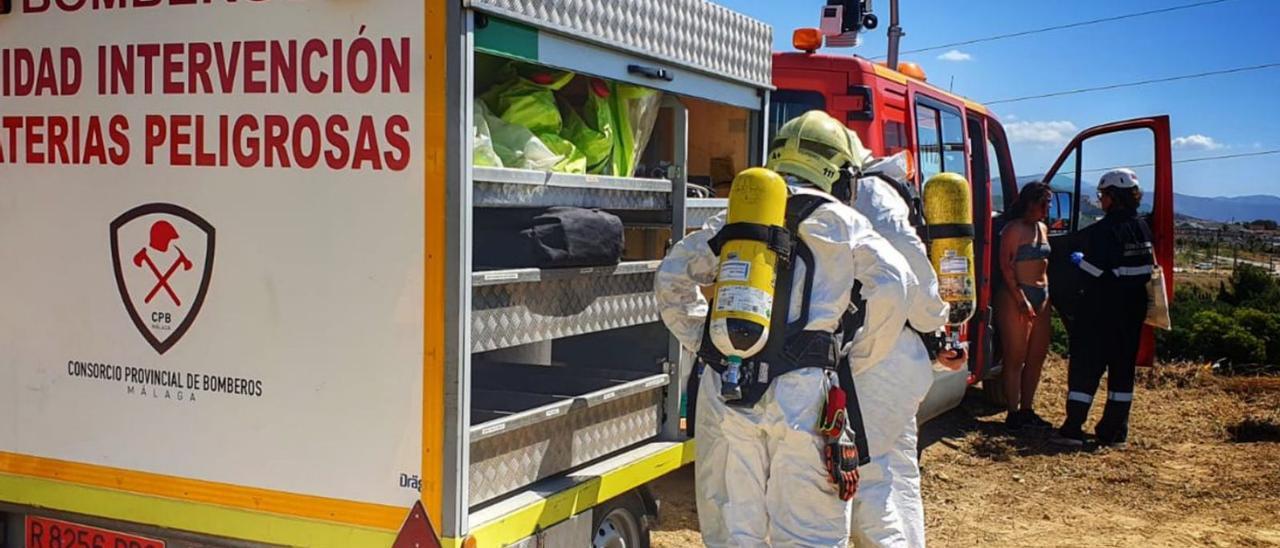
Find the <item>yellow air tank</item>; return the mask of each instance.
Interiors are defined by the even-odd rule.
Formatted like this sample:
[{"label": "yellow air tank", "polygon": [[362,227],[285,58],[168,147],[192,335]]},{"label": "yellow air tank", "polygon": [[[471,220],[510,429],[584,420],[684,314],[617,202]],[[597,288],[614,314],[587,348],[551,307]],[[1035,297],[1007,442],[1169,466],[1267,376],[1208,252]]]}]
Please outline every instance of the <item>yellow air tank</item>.
[{"label": "yellow air tank", "polygon": [[[710,340],[727,359],[728,369],[722,379],[723,395],[728,401],[740,396],[737,383],[741,362],[762,350],[768,340],[779,256],[766,242],[750,239],[730,239],[721,246],[717,279],[713,294],[710,328]],[[739,223],[771,227],[784,228],[788,194],[785,181],[776,172],[763,168],[750,168],[739,173],[732,182],[729,198],[727,225]]]},{"label": "yellow air tank", "polygon": [[953,173],[941,173],[930,178],[922,188],[924,214],[931,236],[929,255],[938,278],[940,297],[952,306],[948,323],[954,326],[962,325],[972,317],[976,307],[976,291],[974,261],[971,187],[963,176]]}]

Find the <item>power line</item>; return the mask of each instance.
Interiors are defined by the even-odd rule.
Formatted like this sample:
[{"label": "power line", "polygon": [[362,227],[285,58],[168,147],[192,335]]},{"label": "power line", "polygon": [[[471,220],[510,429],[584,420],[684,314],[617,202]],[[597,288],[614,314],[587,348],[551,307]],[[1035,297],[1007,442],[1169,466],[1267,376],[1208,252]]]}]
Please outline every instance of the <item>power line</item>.
[{"label": "power line", "polygon": [[983,103],[989,105],[1018,102],[1030,100],[1071,95],[1162,83],[1235,73],[1245,72],[1280,67],[1280,62],[1272,62],[1263,64],[1204,72],[1130,82],[1083,88],[1042,94],[987,101]]},{"label": "power line", "polygon": [[1205,161],[1229,159],[1277,154],[1280,153],[1280,149],[1272,149],[1274,150],[1259,151],[1247,153],[1230,154],[1224,155],[1175,160],[1171,163],[1188,163]]},{"label": "power line", "polygon": [[[904,51],[902,55],[926,52],[1012,38],[1053,31],[1080,27],[1121,20],[1176,11],[1226,2],[1230,0],[1208,0],[1193,3],[1146,11],[1046,27],[973,39],[916,49]],[[880,59],[886,56],[878,56],[874,59]]]},{"label": "power line", "polygon": [[[1280,149],[1272,149],[1270,150],[1258,151],[1243,153],[1228,154],[1173,160],[1172,164],[1192,163],[1197,162],[1214,161],[1280,154]],[[1104,172],[1123,167],[1130,168],[1139,168],[1154,167],[1155,163],[1145,163],[1143,164],[1086,169],[1081,171],[1081,174],[1087,173]],[[1042,177],[1047,173],[1040,173],[1034,175],[1018,178],[1023,179],[1027,177]],[[1061,171],[1060,174],[1075,173],[1074,169],[1066,171]]]},{"label": "power line", "polygon": [[[1229,154],[1173,160],[1171,163],[1176,164],[1233,159],[1248,157],[1252,157],[1276,154],[1280,154],[1280,149],[1273,149],[1271,150],[1259,151],[1244,153]],[[1106,168],[1100,168],[1083,170],[1082,173],[1087,173],[1107,171],[1121,167],[1154,167],[1155,163],[1147,163],[1134,166],[1118,166]]]}]

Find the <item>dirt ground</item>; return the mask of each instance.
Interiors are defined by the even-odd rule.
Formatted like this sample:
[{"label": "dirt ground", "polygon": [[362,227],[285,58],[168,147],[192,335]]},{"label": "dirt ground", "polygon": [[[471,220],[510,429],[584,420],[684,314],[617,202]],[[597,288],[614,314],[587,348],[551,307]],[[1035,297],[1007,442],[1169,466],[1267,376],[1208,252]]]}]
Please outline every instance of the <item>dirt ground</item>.
[{"label": "dirt ground", "polygon": [[[1048,432],[1011,436],[1003,429],[1003,411],[988,405],[975,390],[959,408],[925,425],[920,434],[928,541],[932,547],[1005,546],[1109,546],[1177,547],[1192,546],[1280,546],[1280,378],[1230,378],[1215,376],[1204,366],[1173,365],[1140,372],[1128,449],[1063,450],[1047,443]],[[653,536],[655,547],[700,546],[690,468],[666,477],[657,487],[663,511]],[[1048,421],[1061,422],[1065,392],[1065,363],[1051,357],[1036,408]],[[1091,423],[1101,412],[1096,404]]]}]

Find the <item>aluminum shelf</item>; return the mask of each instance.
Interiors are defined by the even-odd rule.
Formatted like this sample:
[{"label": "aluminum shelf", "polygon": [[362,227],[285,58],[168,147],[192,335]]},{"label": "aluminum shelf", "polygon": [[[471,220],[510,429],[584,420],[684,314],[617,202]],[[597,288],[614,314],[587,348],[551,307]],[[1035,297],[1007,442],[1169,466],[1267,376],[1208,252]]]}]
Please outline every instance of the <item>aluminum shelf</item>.
[{"label": "aluminum shelf", "polygon": [[[555,380],[553,375],[535,376],[526,382],[526,386],[520,390],[499,390],[476,388],[472,403],[481,409],[473,409],[471,436],[472,443],[515,429],[545,422],[566,414],[572,409],[596,406],[609,401],[666,386],[671,381],[668,373],[658,373],[633,380],[588,378],[584,379],[560,379],[561,383],[555,387],[543,387],[538,384],[548,384],[552,381],[542,377],[550,377]],[[568,394],[563,385],[572,385],[572,381],[597,384],[605,387],[579,395]],[[531,403],[538,406],[519,410],[495,409],[501,407],[523,407]]]},{"label": "aluminum shelf", "polygon": [[523,269],[476,272],[472,274],[472,312],[471,316],[472,352],[482,352],[659,321],[653,290],[654,277],[659,261],[624,262],[616,267],[553,269]]},{"label": "aluminum shelf", "polygon": [[502,168],[473,167],[473,205],[477,207],[535,207],[570,206],[618,210],[670,210],[672,184],[669,180],[569,174]]},{"label": "aluminum shelf", "polygon": [[728,207],[728,200],[724,198],[690,198],[686,200],[686,228],[692,230],[700,229],[708,219]]},{"label": "aluminum shelf", "polygon": [[[498,390],[476,389],[473,398],[481,417],[490,419],[471,426],[469,493],[471,505],[483,503],[547,477],[555,475],[657,436],[661,428],[663,389],[669,382],[669,374],[629,375],[630,380],[622,378],[578,378],[567,376],[574,371],[564,371],[562,375],[548,374],[533,376],[518,389]],[[531,404],[542,405],[509,414],[501,410]],[[500,408],[495,413],[485,408]]]}]

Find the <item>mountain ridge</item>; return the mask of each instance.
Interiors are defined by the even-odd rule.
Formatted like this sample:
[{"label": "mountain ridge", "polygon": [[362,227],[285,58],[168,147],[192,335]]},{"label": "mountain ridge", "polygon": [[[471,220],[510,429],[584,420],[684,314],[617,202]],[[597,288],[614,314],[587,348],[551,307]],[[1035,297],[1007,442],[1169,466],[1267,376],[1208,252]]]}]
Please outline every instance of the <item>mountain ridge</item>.
[{"label": "mountain ridge", "polygon": [[1280,221],[1280,196],[1259,194],[1253,195],[1229,197],[1204,197],[1175,193],[1175,212],[1193,217],[1222,222],[1242,222],[1262,219]]},{"label": "mountain ridge", "polygon": [[[1174,192],[1174,205],[1175,213],[1183,216],[1220,222],[1244,222],[1262,219],[1280,222],[1280,196],[1267,194],[1255,194],[1240,196],[1198,196]],[[1091,199],[1096,193],[1096,186],[1086,183],[1082,191],[1087,199]],[[1032,180],[1039,181],[1039,176],[1019,177],[1019,187]],[[1144,197],[1144,202],[1148,203],[1149,197]]]}]

